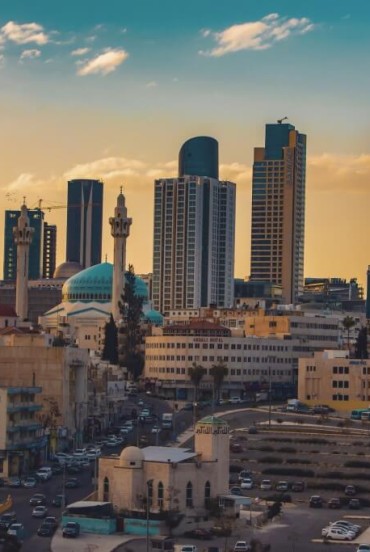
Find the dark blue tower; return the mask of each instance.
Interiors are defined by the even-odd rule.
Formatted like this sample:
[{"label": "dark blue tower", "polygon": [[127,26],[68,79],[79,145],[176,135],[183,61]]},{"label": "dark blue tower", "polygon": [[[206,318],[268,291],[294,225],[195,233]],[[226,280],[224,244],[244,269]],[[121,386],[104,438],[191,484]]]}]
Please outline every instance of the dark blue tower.
[{"label": "dark blue tower", "polygon": [[76,179],[68,182],[67,234],[66,260],[70,262],[76,262],[85,268],[101,263],[102,231],[103,191],[103,183],[97,180],[85,179]]},{"label": "dark blue tower", "polygon": [[183,177],[185,175],[190,175],[208,177],[218,179],[218,141],[211,137],[200,136],[192,138],[186,141],[181,148],[179,154],[179,177]]}]

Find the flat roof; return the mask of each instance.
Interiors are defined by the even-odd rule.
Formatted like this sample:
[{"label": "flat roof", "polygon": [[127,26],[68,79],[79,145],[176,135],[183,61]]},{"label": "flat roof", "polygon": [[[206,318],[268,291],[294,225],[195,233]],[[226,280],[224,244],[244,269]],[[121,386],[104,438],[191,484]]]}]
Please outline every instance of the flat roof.
[{"label": "flat roof", "polygon": [[140,449],[144,455],[144,460],[147,461],[167,463],[179,463],[188,460],[197,456],[197,453],[193,452],[188,449],[175,447],[164,447],[151,446]]},{"label": "flat roof", "polygon": [[66,508],[78,508],[91,507],[102,506],[110,504],[110,502],[94,501],[77,501],[77,502],[70,504],[67,505]]}]

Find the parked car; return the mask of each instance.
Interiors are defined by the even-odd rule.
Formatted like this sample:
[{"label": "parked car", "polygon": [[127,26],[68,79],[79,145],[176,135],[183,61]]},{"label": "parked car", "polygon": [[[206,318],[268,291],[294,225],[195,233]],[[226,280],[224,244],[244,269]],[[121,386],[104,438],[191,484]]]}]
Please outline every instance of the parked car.
[{"label": "parked car", "polygon": [[356,550],[356,552],[370,552],[370,544],[360,544]]},{"label": "parked car", "polygon": [[289,485],[287,481],[279,481],[276,485],[276,487],[275,487],[277,491],[284,492],[289,490]]},{"label": "parked car", "polygon": [[267,479],[264,480],[263,479],[260,485],[260,489],[263,490],[271,490],[272,488],[272,481]]},{"label": "parked car", "polygon": [[18,477],[10,477],[7,482],[8,487],[17,488],[21,487],[21,479]]},{"label": "parked car", "polygon": [[357,498],[351,498],[348,504],[349,509],[351,509],[356,510],[361,509],[361,503],[359,499]]},{"label": "parked car", "polygon": [[291,490],[295,492],[303,492],[305,488],[305,483],[302,481],[295,481],[297,482],[293,482],[291,486]]},{"label": "parked car", "polygon": [[18,541],[22,542],[25,537],[25,528],[23,524],[22,523],[14,522],[16,523],[11,523],[7,531],[8,535],[12,535],[16,537],[17,537]]},{"label": "parked car", "polygon": [[75,538],[79,536],[80,532],[80,527],[79,523],[75,522],[67,522],[67,524],[63,527],[62,534],[63,538]]},{"label": "parked car", "polygon": [[22,486],[25,488],[32,488],[36,486],[37,482],[36,478],[32,477],[26,477],[22,482]]},{"label": "parked car", "polygon": [[230,445],[230,451],[234,453],[240,453],[244,450],[241,444],[237,442],[231,442]]},{"label": "parked car", "polygon": [[340,509],[342,505],[340,499],[338,498],[331,498],[328,502],[328,508],[333,509]]},{"label": "parked car", "polygon": [[241,488],[236,486],[234,486],[229,489],[229,493],[232,495],[239,496],[243,496],[243,494]]},{"label": "parked car", "polygon": [[79,486],[79,482],[77,478],[70,478],[66,480],[65,484],[65,488],[78,488]]},{"label": "parked car", "polygon": [[362,528],[359,524],[355,524],[347,520],[338,520],[334,522],[329,524],[329,526],[333,526],[342,527],[348,529],[355,532],[357,534],[361,533]]},{"label": "parked car", "polygon": [[246,470],[241,470],[238,475],[238,479],[241,480],[247,478],[252,478],[252,473],[250,471]]},{"label": "parked car", "polygon": [[47,515],[48,511],[46,507],[47,506],[43,506],[39,505],[41,506],[35,506],[35,507],[32,512],[32,517],[39,518],[45,518]]},{"label": "parked car", "polygon": [[32,506],[46,505],[46,497],[45,495],[40,493],[36,493],[29,499],[29,504]]},{"label": "parked car", "polygon": [[253,485],[253,480],[249,478],[244,478],[246,479],[242,479],[242,482],[241,480],[240,485],[241,489],[244,489],[249,490],[253,489],[254,483]]},{"label": "parked car", "polygon": [[85,457],[87,452],[87,449],[85,448],[77,448],[73,453],[73,457]]},{"label": "parked car", "polygon": [[321,508],[323,505],[323,500],[321,496],[318,495],[314,495],[310,497],[309,502],[309,507],[312,508]]},{"label": "parked car", "polygon": [[0,518],[0,530],[8,530],[12,523],[14,523],[17,521],[16,514],[15,512],[7,512],[3,514],[2,514]]},{"label": "parked car", "polygon": [[322,536],[323,536],[328,539],[337,540],[348,540],[348,541],[352,540],[356,537],[356,533],[348,529],[342,528],[344,527],[329,526],[329,527],[323,529],[322,532]]},{"label": "parked car", "polygon": [[242,401],[240,397],[234,396],[229,399],[229,404],[235,405],[237,404],[241,404]]},{"label": "parked car", "polygon": [[251,546],[245,541],[237,541],[235,545],[234,546],[234,552],[250,552],[251,550]]},{"label": "parked car", "polygon": [[[61,507],[63,503],[63,494],[57,494],[52,500],[51,504],[55,507]],[[65,500],[64,505],[67,505],[67,498],[65,495],[64,500]]]},{"label": "parked car", "polygon": [[254,426],[249,427],[248,432],[250,434],[257,434],[258,432],[257,428],[253,425]]},{"label": "parked car", "polygon": [[37,478],[42,481],[46,481],[52,478],[52,471],[51,467],[42,467],[37,470],[36,475]]},{"label": "parked car", "polygon": [[228,525],[221,524],[219,525],[214,525],[211,529],[212,534],[216,536],[222,537],[226,537],[231,535],[232,531],[231,527]]},{"label": "parked car", "polygon": [[208,540],[212,539],[212,534],[209,530],[201,528],[197,528],[190,531],[187,531],[184,535],[185,537],[190,538],[202,540]]},{"label": "parked car", "polygon": [[357,493],[355,486],[351,485],[347,485],[344,490],[345,495],[348,496],[355,496]]},{"label": "parked car", "polygon": [[55,530],[58,526],[58,522],[56,517],[54,516],[48,516],[44,519],[43,523],[45,524],[49,524],[53,526]]}]

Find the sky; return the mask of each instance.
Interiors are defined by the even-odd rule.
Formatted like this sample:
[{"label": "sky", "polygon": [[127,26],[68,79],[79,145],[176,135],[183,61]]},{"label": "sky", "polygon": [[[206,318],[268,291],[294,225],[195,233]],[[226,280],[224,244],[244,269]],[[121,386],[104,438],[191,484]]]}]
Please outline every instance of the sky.
[{"label": "sky", "polygon": [[[152,271],[153,194],[155,178],[176,176],[178,151],[185,140],[196,135],[211,135],[219,141],[220,177],[237,183],[237,204],[235,276],[249,276],[250,248],[251,173],[254,147],[264,145],[264,125],[287,115],[288,121],[307,137],[305,276],[356,278],[363,284],[370,259],[369,241],[370,229],[370,72],[369,68],[370,34],[368,30],[370,7],[368,0],[311,0],[305,3],[288,0],[155,0],[86,0],[55,2],[48,0],[2,0],[0,7],[0,229],[4,227],[4,210],[19,208],[25,195],[28,207],[36,207],[41,198],[48,223],[58,225],[58,263],[64,262],[67,179],[82,177],[104,180],[104,224],[103,257],[114,258],[108,219],[113,214],[116,197],[122,184],[132,225],[126,256],[138,274]],[[0,239],[0,258],[4,254]]]}]

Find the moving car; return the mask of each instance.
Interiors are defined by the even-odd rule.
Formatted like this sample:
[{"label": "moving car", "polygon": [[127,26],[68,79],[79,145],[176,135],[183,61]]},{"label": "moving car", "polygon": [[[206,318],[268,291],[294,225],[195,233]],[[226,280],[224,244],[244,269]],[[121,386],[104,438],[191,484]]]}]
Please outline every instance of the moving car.
[{"label": "moving car", "polygon": [[63,538],[75,538],[79,536],[80,532],[80,527],[79,523],[75,522],[67,522],[67,524],[63,527],[62,534]]},{"label": "moving car", "polygon": [[22,542],[25,537],[25,528],[23,524],[21,523],[15,522],[10,525],[7,531],[8,534],[17,537],[18,540]]},{"label": "moving car", "polygon": [[245,541],[237,541],[235,545],[234,546],[234,552],[247,552],[251,551],[251,546]]},{"label": "moving car", "polygon": [[70,478],[66,480],[65,484],[65,488],[78,488],[79,486],[79,482],[77,478]]},{"label": "moving car", "polygon": [[36,478],[32,477],[26,477],[22,482],[22,486],[25,488],[32,488],[36,486],[37,482]]},{"label": "moving car", "polygon": [[8,487],[17,488],[21,487],[21,481],[19,477],[10,477],[7,482]]},{"label": "moving car", "polygon": [[58,526],[58,523],[55,517],[51,516],[47,516],[49,517],[46,517],[41,525],[37,531],[38,536],[44,536],[48,537],[53,535],[56,530]]},{"label": "moving car", "polygon": [[32,517],[39,518],[45,518],[47,515],[48,511],[46,507],[47,506],[37,506],[33,509],[32,513]]},{"label": "moving car", "polygon": [[46,497],[45,495],[40,493],[36,493],[29,499],[29,504],[32,506],[46,505]]},{"label": "moving car", "polygon": [[15,512],[9,512],[2,514],[0,518],[0,530],[5,530],[7,531],[11,525],[17,521],[16,514]]},{"label": "moving car", "polygon": [[43,468],[39,468],[39,469],[36,473],[37,478],[43,481],[46,481],[52,478],[52,472],[51,467],[41,467]]},{"label": "moving car", "polygon": [[[61,507],[63,503],[63,495],[61,494],[57,494],[53,499],[51,505],[57,507]],[[67,504],[67,497],[64,497],[65,503],[66,506]]]}]

